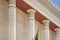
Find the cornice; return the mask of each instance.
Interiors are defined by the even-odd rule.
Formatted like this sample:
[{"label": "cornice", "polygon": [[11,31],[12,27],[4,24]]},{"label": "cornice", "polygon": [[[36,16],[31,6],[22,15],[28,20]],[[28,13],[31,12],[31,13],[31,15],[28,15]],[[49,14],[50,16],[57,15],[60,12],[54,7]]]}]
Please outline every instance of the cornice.
[{"label": "cornice", "polygon": [[60,11],[55,7],[54,7],[52,3],[47,0],[43,1],[45,0],[36,0],[41,4],[52,13],[54,14],[52,15],[54,15],[60,19],[60,15],[59,17],[60,13],[59,15]]}]

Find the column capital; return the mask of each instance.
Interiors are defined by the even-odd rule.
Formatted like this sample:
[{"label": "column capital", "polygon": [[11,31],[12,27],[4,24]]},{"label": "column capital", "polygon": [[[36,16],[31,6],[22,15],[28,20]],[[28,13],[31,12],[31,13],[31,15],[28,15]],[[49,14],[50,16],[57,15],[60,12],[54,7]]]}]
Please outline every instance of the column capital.
[{"label": "column capital", "polygon": [[60,31],[60,28],[56,28],[55,31]]},{"label": "column capital", "polygon": [[16,4],[16,0],[9,0],[9,4]]},{"label": "column capital", "polygon": [[37,11],[34,9],[28,9],[27,12],[30,13],[35,13]]},{"label": "column capital", "polygon": [[7,6],[12,7],[16,7],[16,0],[9,0],[9,5]]},{"label": "column capital", "polygon": [[46,23],[50,23],[50,20],[44,20],[41,22]]},{"label": "column capital", "polygon": [[60,28],[57,28],[55,29],[56,33],[56,40],[60,40]]},{"label": "column capital", "polygon": [[44,29],[49,29],[49,26],[50,20],[43,20],[42,23],[43,21]]}]

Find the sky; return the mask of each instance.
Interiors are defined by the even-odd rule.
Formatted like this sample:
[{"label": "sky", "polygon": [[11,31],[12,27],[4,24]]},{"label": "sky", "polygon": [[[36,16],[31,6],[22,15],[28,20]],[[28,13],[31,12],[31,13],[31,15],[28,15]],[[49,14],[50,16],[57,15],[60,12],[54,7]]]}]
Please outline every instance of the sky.
[{"label": "sky", "polygon": [[60,10],[60,0],[51,0],[52,2],[56,4],[56,5]]}]

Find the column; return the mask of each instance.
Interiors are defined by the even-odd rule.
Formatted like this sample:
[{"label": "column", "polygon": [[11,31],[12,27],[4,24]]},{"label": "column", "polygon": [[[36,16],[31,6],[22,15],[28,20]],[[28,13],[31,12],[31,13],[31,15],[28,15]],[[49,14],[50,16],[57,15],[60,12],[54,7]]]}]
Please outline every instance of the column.
[{"label": "column", "polygon": [[50,21],[48,20],[43,20],[44,28],[44,40],[49,40],[49,25]]},{"label": "column", "polygon": [[60,40],[60,28],[57,28],[55,29],[56,33],[56,40]]},{"label": "column", "polygon": [[8,36],[9,39],[7,40],[16,40],[16,0],[9,0],[9,6],[8,4],[9,9],[8,7],[9,11],[9,14],[8,12],[9,18],[9,24],[8,27],[9,25],[8,31],[9,29],[8,33],[9,31],[9,38]]},{"label": "column", "polygon": [[33,40],[35,35],[35,15],[36,11],[34,9],[30,9],[26,11],[28,12],[28,24],[29,36],[29,40]]}]

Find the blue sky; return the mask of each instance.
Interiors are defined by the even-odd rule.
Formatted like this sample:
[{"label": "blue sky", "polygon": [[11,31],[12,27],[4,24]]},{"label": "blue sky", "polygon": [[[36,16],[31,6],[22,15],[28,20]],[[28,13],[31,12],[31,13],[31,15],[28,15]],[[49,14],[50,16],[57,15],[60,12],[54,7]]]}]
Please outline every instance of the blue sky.
[{"label": "blue sky", "polygon": [[60,0],[50,0],[54,3],[55,3],[58,8],[60,8]]}]

